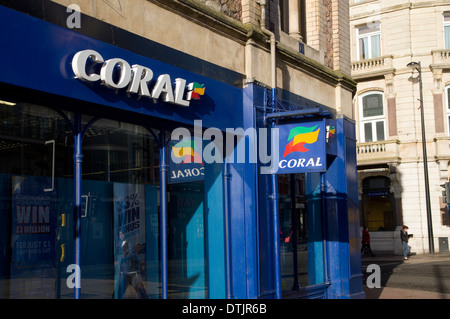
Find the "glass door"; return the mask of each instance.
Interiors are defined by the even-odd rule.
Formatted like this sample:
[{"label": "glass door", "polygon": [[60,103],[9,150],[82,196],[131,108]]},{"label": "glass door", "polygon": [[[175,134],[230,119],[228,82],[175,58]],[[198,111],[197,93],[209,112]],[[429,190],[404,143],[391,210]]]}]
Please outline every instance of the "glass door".
[{"label": "glass door", "polygon": [[1,230],[0,243],[1,254],[0,263],[0,298],[59,298],[58,288],[61,278],[57,275],[60,273],[61,243],[59,236],[60,217],[59,212],[61,202],[57,192],[58,180],[72,174],[72,161],[71,134],[63,118],[55,111],[46,107],[12,101],[0,100],[0,116],[2,120],[0,131],[0,223]]}]

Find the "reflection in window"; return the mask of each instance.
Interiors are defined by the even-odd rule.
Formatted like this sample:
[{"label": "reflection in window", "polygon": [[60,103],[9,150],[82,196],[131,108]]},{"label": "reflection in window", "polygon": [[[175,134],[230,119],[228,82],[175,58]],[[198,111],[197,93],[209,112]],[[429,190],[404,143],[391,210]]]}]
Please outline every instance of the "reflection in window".
[{"label": "reflection in window", "polygon": [[[73,142],[70,132],[63,118],[52,109],[26,103],[0,100],[0,115],[2,122],[0,126],[0,235],[0,298],[59,298],[61,293],[56,288],[61,281],[58,261],[61,257],[61,233],[58,239],[57,228],[59,211],[63,211],[66,203],[71,207],[71,202],[63,201],[58,195],[59,181],[72,174],[73,167],[72,160],[73,154],[71,146]],[[70,113],[66,112],[68,118],[72,117]]]},{"label": "reflection in window", "polygon": [[[83,289],[84,292],[104,298],[134,299],[159,298],[159,253],[158,238],[159,234],[158,213],[158,188],[159,182],[158,165],[159,157],[158,146],[151,132],[141,126],[107,119],[100,119],[89,128],[83,140],[82,199],[82,211],[84,217],[82,221],[82,252],[82,261],[93,268],[92,273],[83,272],[83,277],[88,276],[96,278],[103,276],[109,279],[102,288],[93,286],[91,290]],[[86,124],[92,117],[86,116],[82,118]]]},{"label": "reflection in window", "polygon": [[171,184],[168,189],[170,200],[168,214],[169,218],[168,233],[168,297],[171,298],[183,299],[188,298],[202,299],[207,297],[206,278],[206,249],[205,236],[204,191],[203,182],[191,182],[187,183]]},{"label": "reflection in window", "polygon": [[322,245],[322,231],[319,225],[321,225],[321,217],[320,208],[316,205],[320,202],[319,198],[306,200],[306,190],[307,178],[311,178],[312,174],[293,174],[289,175],[278,175],[279,197],[279,212],[280,246],[281,281],[282,291],[296,290],[308,286],[323,283],[324,279],[324,275],[322,267],[323,258]]}]

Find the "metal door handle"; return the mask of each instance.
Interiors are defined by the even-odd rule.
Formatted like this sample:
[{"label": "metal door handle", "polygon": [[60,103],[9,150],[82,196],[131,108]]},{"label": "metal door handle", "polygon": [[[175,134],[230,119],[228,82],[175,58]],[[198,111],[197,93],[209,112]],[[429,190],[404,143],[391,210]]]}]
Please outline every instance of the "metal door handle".
[{"label": "metal door handle", "polygon": [[60,262],[63,262],[65,258],[65,244],[62,244],[61,247],[61,251],[62,251],[61,255]]}]

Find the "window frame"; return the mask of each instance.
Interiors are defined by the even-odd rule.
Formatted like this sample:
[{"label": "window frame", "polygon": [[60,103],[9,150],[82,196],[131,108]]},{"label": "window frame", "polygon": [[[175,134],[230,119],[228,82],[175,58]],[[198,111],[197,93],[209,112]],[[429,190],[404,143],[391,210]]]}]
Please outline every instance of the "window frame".
[{"label": "window frame", "polygon": [[[359,95],[358,99],[359,109],[359,119],[360,135],[360,139],[361,143],[372,142],[377,142],[386,140],[387,133],[386,130],[386,105],[384,97],[384,93],[380,91],[374,91],[372,90]],[[381,95],[383,114],[381,115],[372,116],[364,117],[363,114],[363,98],[369,95],[373,95],[374,94]],[[364,124],[371,123],[372,135],[372,141],[366,141]],[[383,130],[384,140],[378,140],[377,135],[376,123],[383,122]]]},{"label": "window frame", "polygon": [[[450,49],[450,40],[448,44],[447,46],[446,44],[446,33],[445,31],[447,26],[450,33],[450,12],[443,12],[442,16],[443,26],[442,31],[443,29],[443,48],[446,49]],[[446,16],[448,19],[448,21],[446,21]]]},{"label": "window frame", "polygon": [[[364,24],[356,26],[356,44],[357,60],[360,61],[367,60],[375,58],[378,58],[382,56],[381,35],[381,23],[379,21],[369,24]],[[361,52],[360,39],[367,38],[368,40],[368,57],[362,59]],[[378,45],[379,47],[379,51],[378,56],[372,56],[372,43],[371,39],[375,36],[379,36],[379,41]],[[377,25],[378,29],[378,30],[374,31],[370,31],[366,33],[361,35],[360,32],[363,28],[369,28]]]}]

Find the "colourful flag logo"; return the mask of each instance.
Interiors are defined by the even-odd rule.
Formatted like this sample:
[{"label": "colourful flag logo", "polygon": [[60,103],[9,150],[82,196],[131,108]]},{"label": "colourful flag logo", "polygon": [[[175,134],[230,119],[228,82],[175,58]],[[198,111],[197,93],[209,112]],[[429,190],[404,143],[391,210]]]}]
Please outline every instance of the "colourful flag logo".
[{"label": "colourful flag logo", "polygon": [[335,135],[335,127],[331,125],[330,125],[326,127],[327,133],[326,138],[327,140]]},{"label": "colourful flag logo", "polygon": [[201,99],[200,96],[203,96],[205,92],[205,89],[203,84],[199,84],[198,82],[191,82],[193,83],[189,83],[188,87],[187,100],[199,100]]},{"label": "colourful flag logo", "polygon": [[172,150],[175,157],[179,158],[183,158],[182,164],[191,163],[198,163],[202,165],[203,165],[201,155],[200,155],[198,147],[194,140],[188,141],[184,141],[184,140],[172,146]]},{"label": "colourful flag logo", "polygon": [[313,127],[307,127],[299,126],[291,129],[289,133],[288,139],[287,141],[289,142],[286,146],[284,153],[283,158],[290,154],[294,152],[308,152],[309,150],[303,145],[308,144],[312,144],[317,142],[320,129],[319,127],[316,131],[317,125]]}]

